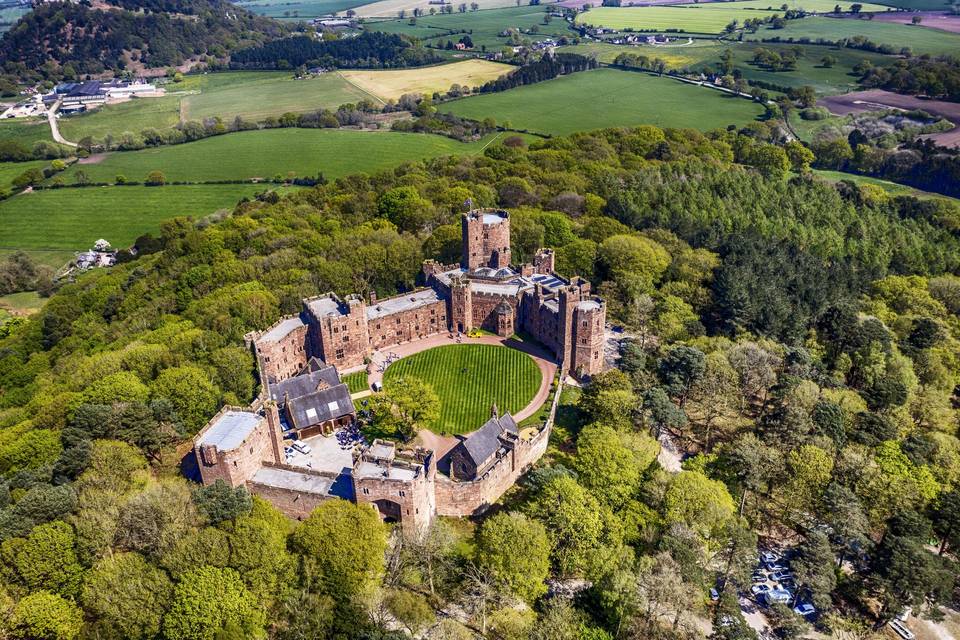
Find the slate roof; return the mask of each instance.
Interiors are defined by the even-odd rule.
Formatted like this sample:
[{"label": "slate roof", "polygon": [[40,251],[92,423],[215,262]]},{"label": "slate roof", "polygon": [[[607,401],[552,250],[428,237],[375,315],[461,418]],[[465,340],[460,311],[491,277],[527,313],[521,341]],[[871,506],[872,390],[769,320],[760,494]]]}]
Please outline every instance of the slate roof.
[{"label": "slate roof", "polygon": [[316,392],[321,385],[331,388],[341,384],[339,375],[335,367],[321,364],[319,368],[313,368],[312,362],[306,366],[311,371],[270,385],[270,394],[272,399],[282,406],[285,402],[285,398],[300,398]]},{"label": "slate roof", "polygon": [[261,341],[277,342],[288,335],[295,330],[305,326],[305,322],[298,316],[294,317],[288,318],[276,324],[261,336]]},{"label": "slate roof", "polygon": [[442,301],[434,289],[430,288],[382,300],[366,308],[367,320],[376,320],[400,312],[412,310],[430,305]]},{"label": "slate roof", "polygon": [[498,417],[493,417],[486,423],[462,442],[463,447],[478,469],[497,452],[501,446],[500,434],[507,433],[515,436],[519,435],[519,429],[513,417],[508,413]]},{"label": "slate roof", "polygon": [[341,383],[336,386],[297,397],[288,397],[285,407],[294,428],[301,429],[356,412],[347,385]]}]

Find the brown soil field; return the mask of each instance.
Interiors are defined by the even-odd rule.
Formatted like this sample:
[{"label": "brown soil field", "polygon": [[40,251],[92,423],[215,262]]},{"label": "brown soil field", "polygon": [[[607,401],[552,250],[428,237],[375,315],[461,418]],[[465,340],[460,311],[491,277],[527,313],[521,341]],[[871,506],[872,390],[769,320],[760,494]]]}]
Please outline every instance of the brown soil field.
[{"label": "brown soil field", "polygon": [[834,96],[824,97],[817,102],[836,115],[844,115],[892,108],[904,110],[920,109],[948,120],[956,127],[950,131],[922,136],[934,140],[942,146],[960,147],[960,103],[932,100],[899,94],[882,90],[869,90]]},{"label": "brown soil field", "polygon": [[912,19],[915,15],[921,17],[921,22],[919,27],[936,29],[956,33],[960,33],[960,15],[954,15],[936,11],[922,11],[918,12],[898,12],[878,13],[873,19],[878,21],[912,25]]}]

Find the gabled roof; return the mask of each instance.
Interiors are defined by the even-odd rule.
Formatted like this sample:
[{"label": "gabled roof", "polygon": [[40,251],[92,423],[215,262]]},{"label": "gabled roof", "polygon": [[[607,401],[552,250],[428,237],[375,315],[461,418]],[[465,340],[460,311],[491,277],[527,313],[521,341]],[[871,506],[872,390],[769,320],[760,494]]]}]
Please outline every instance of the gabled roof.
[{"label": "gabled roof", "polygon": [[512,416],[508,413],[498,417],[494,416],[481,427],[462,442],[463,447],[475,465],[479,468],[501,448],[501,435],[519,436],[518,426]]},{"label": "gabled roof", "polygon": [[319,361],[308,363],[307,368],[309,372],[269,385],[271,398],[281,406],[289,399],[296,399],[317,392],[320,387],[327,389],[342,384],[339,375],[335,367],[326,365]]},{"label": "gabled roof", "polygon": [[296,429],[301,429],[356,412],[347,385],[341,383],[336,386],[297,397],[289,397],[286,403],[286,409],[292,425]]}]

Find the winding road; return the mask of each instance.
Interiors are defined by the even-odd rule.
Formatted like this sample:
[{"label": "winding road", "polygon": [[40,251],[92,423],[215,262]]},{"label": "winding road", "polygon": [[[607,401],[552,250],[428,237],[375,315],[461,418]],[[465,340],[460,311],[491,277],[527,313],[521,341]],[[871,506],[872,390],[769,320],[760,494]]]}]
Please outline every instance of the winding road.
[{"label": "winding road", "polygon": [[59,131],[58,124],[56,116],[56,112],[59,108],[61,104],[61,100],[59,100],[47,110],[47,117],[51,132],[52,137],[57,143],[76,148],[78,145],[63,138]]}]

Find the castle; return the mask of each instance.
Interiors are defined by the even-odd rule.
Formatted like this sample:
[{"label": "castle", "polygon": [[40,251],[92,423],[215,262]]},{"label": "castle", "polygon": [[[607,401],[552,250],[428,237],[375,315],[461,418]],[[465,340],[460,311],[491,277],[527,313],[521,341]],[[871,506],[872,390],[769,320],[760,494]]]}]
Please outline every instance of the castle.
[{"label": "castle", "polygon": [[[340,443],[330,435],[353,425],[357,415],[352,398],[338,371],[362,368],[374,351],[441,333],[468,332],[478,327],[506,337],[523,330],[550,350],[560,364],[560,374],[591,375],[602,370],[606,304],[590,294],[590,284],[580,279],[568,280],[554,273],[554,252],[542,248],[530,264],[511,268],[510,213],[500,210],[474,210],[462,216],[463,260],[460,265],[442,265],[427,260],[422,268],[427,287],[380,301],[373,294],[368,305],[354,295],[343,301],[331,294],[304,300],[302,313],[282,319],[270,328],[247,336],[257,356],[263,390],[258,400],[250,408],[224,407],[194,439],[194,456],[204,485],[221,480],[234,487],[243,486],[270,501],[290,517],[303,518],[326,499],[345,499],[373,505],[385,521],[399,522],[407,532],[422,531],[436,515],[467,516],[481,512],[500,497],[545,452],[560,393],[559,381],[554,387],[549,417],[543,423],[523,430],[509,413],[501,415],[494,406],[489,420],[446,452],[403,447],[380,439],[367,446]],[[297,454],[284,444],[286,435],[316,448]]]},{"label": "castle", "polygon": [[500,210],[474,210],[462,216],[463,257],[460,265],[442,265],[428,260],[422,267],[427,287],[380,301],[371,293],[369,305],[355,295],[342,300],[332,293],[304,300],[301,314],[287,317],[266,331],[253,336],[263,377],[273,383],[296,375],[313,356],[342,371],[362,365],[374,351],[444,332],[468,333],[476,327],[507,337],[521,330],[548,348],[565,370],[580,376],[596,374],[602,367],[606,307],[602,299],[591,295],[589,282],[579,278],[568,280],[554,273],[555,253],[549,249],[538,250],[531,264],[511,268],[510,213]]}]

